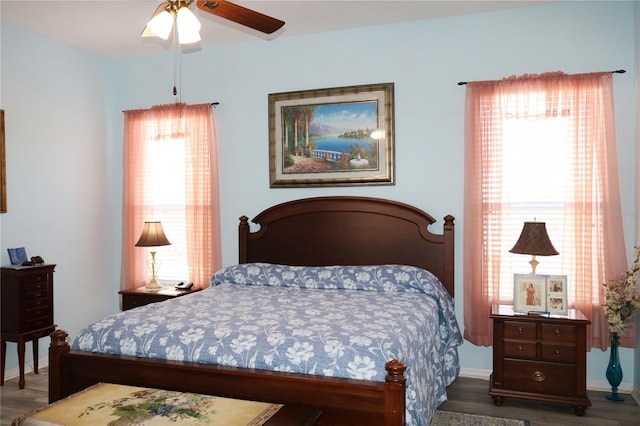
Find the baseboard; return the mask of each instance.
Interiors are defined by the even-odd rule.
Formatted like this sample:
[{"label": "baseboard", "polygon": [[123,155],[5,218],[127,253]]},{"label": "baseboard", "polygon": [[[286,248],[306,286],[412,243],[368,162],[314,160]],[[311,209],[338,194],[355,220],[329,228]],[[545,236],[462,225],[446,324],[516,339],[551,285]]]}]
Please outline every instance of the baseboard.
[{"label": "baseboard", "polygon": [[[491,372],[490,370],[483,369],[461,368],[460,376],[470,378],[489,380]],[[611,390],[611,387],[606,380],[587,380],[587,389],[595,391],[607,392]],[[630,382],[624,382],[619,385],[618,393],[631,394],[637,402],[640,398],[640,394],[636,391],[634,393],[633,384]]]},{"label": "baseboard", "polygon": [[[5,371],[5,381],[17,378],[19,377],[19,369],[20,368],[16,367]],[[38,370],[48,367],[48,357],[39,359],[38,364]],[[32,363],[25,363],[25,375],[32,373],[34,369]]]}]

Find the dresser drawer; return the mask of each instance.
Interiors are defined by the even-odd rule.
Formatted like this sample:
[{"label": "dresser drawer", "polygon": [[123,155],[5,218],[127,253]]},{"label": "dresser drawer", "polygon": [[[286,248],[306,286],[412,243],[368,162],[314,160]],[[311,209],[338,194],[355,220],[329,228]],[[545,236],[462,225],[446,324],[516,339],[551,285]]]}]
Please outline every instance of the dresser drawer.
[{"label": "dresser drawer", "polygon": [[536,361],[527,361],[521,360],[505,359],[503,373],[503,386],[508,389],[516,389],[522,392],[531,392],[540,394],[563,395],[574,395],[576,392],[576,371],[575,366],[568,364],[560,364]]},{"label": "dresser drawer", "polygon": [[53,326],[53,322],[49,315],[37,318],[32,318],[26,321],[25,325],[27,330],[37,330],[49,326]]},{"label": "dresser drawer", "polygon": [[558,345],[543,343],[541,346],[541,359],[545,361],[559,362],[572,363],[576,363],[576,347],[572,345]]},{"label": "dresser drawer", "polygon": [[514,321],[504,321],[503,328],[503,334],[505,338],[518,339],[530,340],[535,341],[537,336],[536,337],[536,332],[537,328],[535,323],[530,322]]},{"label": "dresser drawer", "polygon": [[27,276],[23,279],[23,283],[25,287],[26,292],[32,291],[36,291],[48,288],[48,278],[46,273],[41,273],[39,274],[31,274]]},{"label": "dresser drawer", "polygon": [[572,325],[546,324],[544,322],[541,326],[542,340],[546,342],[576,343],[576,327]]},{"label": "dresser drawer", "polygon": [[24,283],[24,294],[28,295],[36,293],[40,293],[49,291],[49,283],[46,279],[42,281],[40,280],[32,282],[28,282]]},{"label": "dresser drawer", "polygon": [[504,340],[504,356],[506,357],[535,359],[537,356],[537,344],[534,342],[528,342],[518,341]]},{"label": "dresser drawer", "polygon": [[24,300],[24,306],[28,309],[32,307],[36,307],[49,304],[50,294],[50,290],[49,286],[47,282],[40,282],[36,283],[25,285]]}]

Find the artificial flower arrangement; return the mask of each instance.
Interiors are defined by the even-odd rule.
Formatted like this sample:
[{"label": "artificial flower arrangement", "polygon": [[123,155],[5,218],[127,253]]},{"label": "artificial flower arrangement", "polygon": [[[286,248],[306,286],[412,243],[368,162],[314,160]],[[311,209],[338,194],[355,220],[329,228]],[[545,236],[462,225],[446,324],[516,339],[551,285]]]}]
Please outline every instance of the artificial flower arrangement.
[{"label": "artificial flower arrangement", "polygon": [[609,324],[609,330],[616,341],[619,335],[624,329],[625,323],[627,319],[633,316],[635,309],[640,308],[640,293],[638,289],[637,281],[640,270],[640,247],[636,246],[632,265],[628,270],[617,279],[608,281],[604,285],[605,304],[603,305],[606,318]]}]

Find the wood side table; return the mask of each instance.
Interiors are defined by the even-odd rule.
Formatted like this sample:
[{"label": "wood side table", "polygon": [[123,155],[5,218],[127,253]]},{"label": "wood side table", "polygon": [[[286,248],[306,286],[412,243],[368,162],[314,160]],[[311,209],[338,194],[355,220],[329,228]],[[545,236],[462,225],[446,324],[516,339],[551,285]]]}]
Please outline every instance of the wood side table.
[{"label": "wood side table", "polygon": [[6,354],[6,341],[17,342],[19,369],[19,388],[23,389],[25,385],[24,365],[25,361],[25,345],[28,340],[32,342],[34,374],[38,374],[38,339],[50,335],[55,329],[53,303],[53,273],[56,265],[45,265],[41,266],[22,266],[2,267],[1,271],[0,286],[1,333],[0,340],[0,385],[4,385]]},{"label": "wood side table", "polygon": [[166,300],[169,299],[186,295],[202,290],[203,289],[193,287],[188,290],[178,290],[171,286],[165,286],[161,289],[152,291],[147,289],[143,286],[132,290],[122,290],[118,292],[122,297],[122,310],[125,311],[137,307]]},{"label": "wood side table", "polygon": [[512,397],[572,405],[576,414],[581,417],[591,404],[586,391],[586,328],[590,321],[578,310],[570,309],[567,316],[515,314],[511,305],[493,305],[491,315],[493,322],[493,372],[491,376],[489,393],[498,407],[506,397]]}]

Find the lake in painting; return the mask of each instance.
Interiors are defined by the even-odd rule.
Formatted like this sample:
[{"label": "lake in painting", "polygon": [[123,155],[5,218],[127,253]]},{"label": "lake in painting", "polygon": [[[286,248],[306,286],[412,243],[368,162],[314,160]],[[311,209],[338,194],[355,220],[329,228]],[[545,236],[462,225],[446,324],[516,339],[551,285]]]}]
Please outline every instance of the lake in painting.
[{"label": "lake in painting", "polygon": [[334,136],[329,136],[314,140],[314,142],[319,150],[335,151],[349,153],[352,145],[359,145],[362,149],[367,150],[372,147],[374,142],[369,140],[345,138],[341,138]]}]

